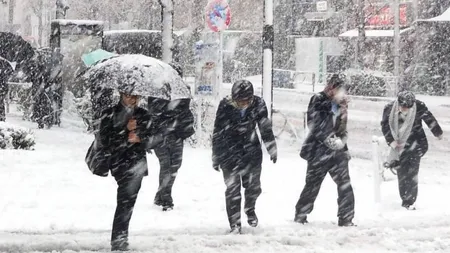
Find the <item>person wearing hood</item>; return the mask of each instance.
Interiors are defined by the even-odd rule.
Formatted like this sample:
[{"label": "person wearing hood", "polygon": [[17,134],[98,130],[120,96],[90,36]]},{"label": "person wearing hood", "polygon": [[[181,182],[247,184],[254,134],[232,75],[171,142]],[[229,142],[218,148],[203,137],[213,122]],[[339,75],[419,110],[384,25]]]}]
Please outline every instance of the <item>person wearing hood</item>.
[{"label": "person wearing hood", "polygon": [[400,196],[402,200],[402,207],[411,210],[415,210],[415,204],[418,193],[418,175],[421,158],[425,155],[428,150],[428,142],[422,124],[422,120],[426,123],[435,137],[442,139],[443,132],[436,119],[423,102],[416,99],[414,94],[409,91],[403,91],[398,94],[398,98],[394,101],[388,104],[384,109],[381,124],[381,129],[387,143],[390,147],[390,151],[388,156],[387,167],[396,168],[398,180]]},{"label": "person wearing hood", "polygon": [[243,79],[233,84],[231,97],[224,98],[220,103],[218,107],[215,120],[212,144],[212,160],[214,170],[218,171],[222,170],[226,188],[225,199],[226,197],[226,208],[229,222],[231,229],[231,233],[241,233],[241,187],[245,187],[245,205],[244,210],[247,216],[249,225],[253,227],[258,226],[258,220],[255,209],[257,199],[261,193],[261,184],[260,180],[263,155],[260,140],[257,134],[256,128],[258,127],[263,141],[264,141],[272,162],[276,164],[277,158],[277,147],[272,128],[272,124],[268,117],[268,111],[263,99],[254,95],[254,91],[252,83]]},{"label": "person wearing hood", "polygon": [[302,147],[300,156],[307,161],[306,183],[295,208],[296,209],[294,221],[298,223],[304,224],[308,223],[307,217],[312,211],[323,181],[327,174],[329,174],[338,187],[338,225],[344,227],[353,226],[354,210],[355,201],[349,173],[349,162],[350,156],[348,152],[347,141],[348,136],[347,129],[347,101],[345,97],[345,93],[344,82],[338,74],[334,74],[328,82],[323,92],[313,95],[310,101],[307,112],[307,124],[309,129],[309,133]]},{"label": "person wearing hood", "polygon": [[110,170],[118,185],[117,194],[117,205],[114,217],[111,240],[111,246],[113,251],[123,251],[128,250],[128,230],[130,221],[143,178],[148,175],[146,154],[147,144],[152,136],[155,132],[152,123],[151,118],[146,109],[138,107],[139,96],[130,95],[131,92],[121,92],[121,96],[120,103],[103,111],[98,134],[98,138],[101,146],[109,158]]}]

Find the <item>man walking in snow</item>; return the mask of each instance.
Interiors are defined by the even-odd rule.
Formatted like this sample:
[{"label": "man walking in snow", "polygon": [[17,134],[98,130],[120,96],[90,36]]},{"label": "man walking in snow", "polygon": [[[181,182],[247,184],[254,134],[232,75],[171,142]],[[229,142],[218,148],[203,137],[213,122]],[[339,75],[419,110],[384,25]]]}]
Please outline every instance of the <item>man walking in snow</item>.
[{"label": "man walking in snow", "polygon": [[407,209],[414,210],[418,192],[418,175],[421,159],[428,150],[428,142],[421,122],[424,121],[432,131],[433,135],[440,139],[443,137],[443,132],[436,119],[423,102],[416,100],[414,94],[409,91],[403,91],[398,94],[398,99],[390,103],[384,108],[383,117],[381,123],[382,132],[390,148],[388,163],[389,167],[397,167],[397,172],[400,196],[402,200],[402,206]]},{"label": "man walking in snow", "polygon": [[345,97],[345,90],[343,87],[343,80],[337,75],[332,75],[323,92],[318,93],[311,98],[308,108],[307,115],[307,124],[310,131],[302,147],[300,156],[308,162],[306,178],[306,183],[296,206],[296,211],[294,221],[298,223],[304,224],[308,223],[307,217],[312,211],[323,181],[327,174],[329,174],[338,187],[338,226],[353,226],[354,210],[354,197],[353,190],[351,185],[348,166],[350,157],[347,145],[347,103]]},{"label": "man walking in snow", "polygon": [[[157,118],[155,124],[161,129],[173,129],[172,134],[166,136],[161,144],[154,148],[155,153],[158,158],[160,164],[159,185],[158,190],[154,199],[154,205],[161,206],[163,211],[169,211],[173,209],[174,205],[172,195],[172,191],[178,171],[181,167],[182,163],[184,146],[184,141],[195,133],[194,126],[194,117],[190,109],[190,99],[180,99],[172,101],[154,98],[149,98],[148,103],[149,113]],[[175,63],[169,64],[174,68],[181,77],[183,76],[182,67]]]},{"label": "man walking in snow", "polygon": [[109,159],[111,173],[114,177],[118,184],[117,195],[117,207],[115,212],[112,231],[111,244],[113,251],[124,251],[128,250],[128,229],[133,210],[141,185],[143,177],[148,175],[146,155],[147,142],[154,131],[153,126],[150,122],[150,116],[146,110],[137,106],[139,98],[138,96],[130,95],[129,92],[121,93],[121,99],[119,104],[111,108],[104,110],[99,131],[99,138],[101,146],[105,151],[106,155]]},{"label": "man walking in snow", "polygon": [[213,156],[213,168],[218,171],[222,170],[226,186],[226,206],[231,233],[241,233],[241,187],[245,187],[245,205],[244,210],[248,218],[248,224],[253,227],[258,226],[258,219],[255,211],[255,207],[257,199],[261,193],[261,182],[260,182],[262,159],[262,150],[260,141],[255,128],[258,127],[262,138],[270,155],[270,159],[275,164],[277,160],[277,148],[270,120],[269,121],[267,108],[263,99],[254,95],[254,89],[252,83],[244,79],[233,84],[231,97],[224,98],[220,103],[217,111],[215,120],[212,146]]}]

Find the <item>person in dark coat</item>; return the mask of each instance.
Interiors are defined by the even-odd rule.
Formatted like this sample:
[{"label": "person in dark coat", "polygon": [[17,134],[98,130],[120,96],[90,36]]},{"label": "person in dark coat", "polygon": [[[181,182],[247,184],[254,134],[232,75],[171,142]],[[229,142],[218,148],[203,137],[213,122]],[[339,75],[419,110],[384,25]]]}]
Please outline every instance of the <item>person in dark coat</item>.
[{"label": "person in dark coat", "polygon": [[255,127],[258,127],[262,138],[270,155],[270,159],[275,164],[277,160],[277,147],[272,128],[271,122],[268,117],[268,111],[263,99],[254,95],[253,85],[249,81],[243,80],[233,84],[231,97],[224,98],[220,103],[217,110],[214,128],[212,144],[212,152],[213,168],[217,171],[222,170],[225,182],[227,188],[225,193],[228,218],[231,229],[231,233],[241,233],[241,187],[245,187],[245,205],[244,210],[248,218],[248,224],[253,227],[258,226],[258,219],[255,211],[255,207],[257,199],[261,193],[261,184],[260,180],[263,154],[260,141]]},{"label": "person in dark coat", "polygon": [[343,87],[343,80],[337,75],[333,75],[325,87],[324,91],[312,96],[308,107],[307,116],[307,124],[309,129],[309,133],[302,147],[300,156],[308,162],[306,177],[306,183],[298,201],[296,205],[295,222],[304,224],[308,223],[307,217],[312,211],[323,181],[327,174],[329,174],[338,187],[338,226],[353,226],[354,210],[354,195],[350,180],[349,169],[349,162],[350,156],[348,152],[347,141],[347,103],[345,97],[345,90]]},{"label": "person in dark coat", "polygon": [[157,119],[155,123],[160,129],[171,129],[173,134],[166,135],[163,142],[154,148],[155,153],[159,160],[160,165],[159,186],[158,190],[154,199],[154,204],[162,207],[164,211],[172,210],[174,206],[172,195],[172,190],[178,171],[182,164],[184,144],[184,140],[188,138],[194,134],[194,117],[189,107],[190,103],[190,99],[183,99],[171,101],[153,98],[148,99],[149,112]]},{"label": "person in dark coat", "polygon": [[418,192],[418,175],[421,158],[425,155],[428,150],[428,142],[422,124],[422,120],[426,123],[435,137],[442,139],[443,132],[436,119],[423,102],[416,100],[414,94],[409,91],[403,91],[398,94],[398,99],[388,104],[384,109],[381,125],[382,131],[388,145],[391,147],[388,159],[388,167],[396,167],[398,179],[400,196],[402,200],[402,206],[410,210],[415,210],[415,204]]},{"label": "person in dark coat", "polygon": [[104,110],[98,135],[101,145],[110,158],[110,170],[118,185],[117,196],[117,207],[115,212],[112,230],[111,245],[113,251],[123,251],[128,249],[128,232],[129,224],[140,188],[143,177],[148,175],[146,152],[147,144],[153,133],[153,125],[151,122],[151,118],[146,109],[141,108],[137,106],[140,97],[121,93],[121,101],[118,105]]},{"label": "person in dark coat", "polygon": [[13,69],[11,65],[7,60],[0,58],[0,121],[5,121],[6,119],[6,111],[5,104],[9,88],[8,83],[9,78],[10,78],[13,73]]}]

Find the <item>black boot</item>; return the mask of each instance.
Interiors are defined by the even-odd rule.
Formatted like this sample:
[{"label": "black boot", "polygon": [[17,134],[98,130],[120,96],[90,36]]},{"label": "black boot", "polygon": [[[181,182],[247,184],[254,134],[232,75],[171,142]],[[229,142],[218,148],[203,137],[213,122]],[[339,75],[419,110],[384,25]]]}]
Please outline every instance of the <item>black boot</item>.
[{"label": "black boot", "polygon": [[162,211],[166,212],[167,211],[172,211],[174,207],[173,203],[162,203]]},{"label": "black boot", "polygon": [[158,206],[162,206],[163,205],[163,201],[161,199],[159,194],[156,194],[154,201],[154,205]]},{"label": "black boot", "polygon": [[302,224],[306,224],[308,223],[307,219],[307,215],[303,214],[296,214],[294,220],[294,222]]},{"label": "black boot", "polygon": [[338,226],[343,227],[348,227],[357,226],[351,221],[353,220],[347,219],[343,219],[339,218],[338,225]]},{"label": "black boot", "polygon": [[231,227],[230,234],[241,234],[242,230],[241,232],[241,225],[239,224],[235,225],[232,225]]},{"label": "black boot", "polygon": [[129,251],[129,245],[127,241],[125,240],[116,240],[111,243],[111,251]]},{"label": "black boot", "polygon": [[247,212],[248,222],[248,224],[252,227],[257,227],[258,225],[258,218],[254,210],[252,211]]}]

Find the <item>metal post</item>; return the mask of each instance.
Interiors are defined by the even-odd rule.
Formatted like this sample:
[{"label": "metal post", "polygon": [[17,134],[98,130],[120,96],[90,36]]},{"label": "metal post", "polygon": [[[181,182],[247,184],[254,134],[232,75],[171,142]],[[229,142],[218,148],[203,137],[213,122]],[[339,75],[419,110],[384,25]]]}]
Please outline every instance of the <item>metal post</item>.
[{"label": "metal post", "polygon": [[394,0],[393,2],[394,20],[394,50],[393,54],[394,58],[394,76],[396,77],[396,81],[392,96],[393,95],[394,96],[398,93],[399,89],[400,71],[400,21],[399,4],[399,0]]},{"label": "metal post", "polygon": [[173,38],[173,23],[174,5],[173,0],[158,0],[161,5],[162,19],[162,28],[161,32],[162,36],[162,60],[167,63],[172,62],[173,54],[172,56]]},{"label": "metal post", "polygon": [[13,28],[14,20],[14,14],[15,4],[15,0],[10,0],[9,3],[9,8],[8,23],[10,27],[9,26],[9,31],[12,32],[14,32]]},{"label": "metal post", "polygon": [[413,0],[413,4],[414,16],[414,21],[418,20],[419,18],[419,7],[418,0]]},{"label": "metal post", "polygon": [[264,18],[263,41],[263,73],[262,77],[263,87],[263,99],[265,100],[269,114],[269,118],[272,119],[273,109],[273,49],[274,39],[273,16],[273,0],[264,0]]},{"label": "metal post", "polygon": [[217,90],[214,95],[216,99],[220,99],[223,85],[223,33],[221,30],[219,33],[219,54],[217,70],[217,83],[216,90]]},{"label": "metal post", "polygon": [[355,48],[355,59],[356,65],[359,69],[363,69],[364,66],[363,61],[364,56],[363,52],[365,40],[365,22],[364,5],[364,0],[358,0],[357,3],[356,20],[358,31],[358,37]]},{"label": "metal post", "polygon": [[372,137],[373,164],[373,168],[374,186],[374,198],[375,204],[379,204],[381,201],[381,176],[380,172],[379,151],[379,137],[375,136]]}]

